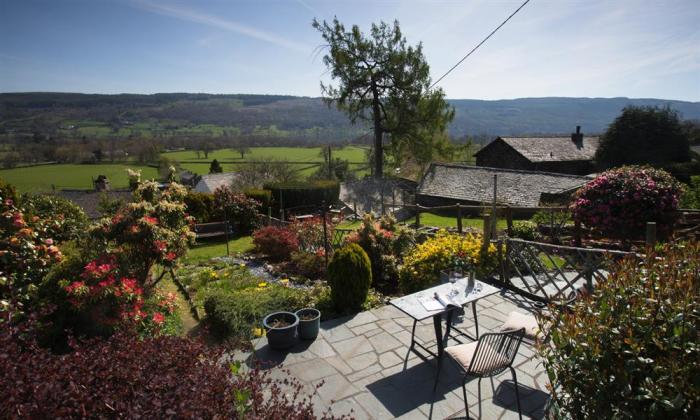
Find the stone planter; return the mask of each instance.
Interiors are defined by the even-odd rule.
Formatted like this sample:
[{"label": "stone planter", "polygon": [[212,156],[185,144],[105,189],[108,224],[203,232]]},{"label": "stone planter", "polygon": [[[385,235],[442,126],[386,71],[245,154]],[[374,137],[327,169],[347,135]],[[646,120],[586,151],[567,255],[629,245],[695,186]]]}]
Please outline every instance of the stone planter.
[{"label": "stone planter", "polygon": [[299,335],[302,340],[314,340],[318,336],[320,328],[320,320],[321,312],[314,308],[304,308],[296,312],[296,314],[299,319],[298,331]]},{"label": "stone planter", "polygon": [[295,314],[290,312],[281,311],[279,312],[274,312],[266,316],[263,320],[263,326],[266,330],[266,334],[270,348],[279,350],[286,349],[293,346],[296,342],[297,330],[299,323],[299,319]]}]

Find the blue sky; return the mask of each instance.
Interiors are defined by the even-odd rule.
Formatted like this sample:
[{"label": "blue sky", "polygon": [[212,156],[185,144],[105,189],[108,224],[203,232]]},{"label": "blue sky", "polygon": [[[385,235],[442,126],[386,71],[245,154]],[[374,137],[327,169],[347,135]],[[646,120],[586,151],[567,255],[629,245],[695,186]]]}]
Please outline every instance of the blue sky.
[{"label": "blue sky", "polygon": [[[373,1],[301,0],[0,0],[0,91],[52,91],[110,93],[194,92],[283,94],[320,96],[319,81],[328,77],[316,48],[322,44],[319,34],[310,26],[313,17],[330,20],[336,15],[347,26],[358,24],[365,31],[373,21],[398,19],[410,44],[422,42],[434,81],[520,5],[522,0],[461,1],[377,0]],[[533,0],[471,57],[440,83],[450,98],[492,99],[551,96],[661,98],[700,101],[700,0]]]}]

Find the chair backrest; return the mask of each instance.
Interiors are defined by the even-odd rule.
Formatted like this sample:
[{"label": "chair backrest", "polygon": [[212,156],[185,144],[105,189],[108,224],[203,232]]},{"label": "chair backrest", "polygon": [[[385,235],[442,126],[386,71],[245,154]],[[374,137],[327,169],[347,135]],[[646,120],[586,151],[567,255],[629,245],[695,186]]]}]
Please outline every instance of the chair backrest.
[{"label": "chair backrest", "polygon": [[522,328],[517,330],[499,333],[485,333],[479,338],[477,346],[468,368],[468,372],[480,376],[492,376],[498,374],[511,366],[516,355],[526,330]]}]

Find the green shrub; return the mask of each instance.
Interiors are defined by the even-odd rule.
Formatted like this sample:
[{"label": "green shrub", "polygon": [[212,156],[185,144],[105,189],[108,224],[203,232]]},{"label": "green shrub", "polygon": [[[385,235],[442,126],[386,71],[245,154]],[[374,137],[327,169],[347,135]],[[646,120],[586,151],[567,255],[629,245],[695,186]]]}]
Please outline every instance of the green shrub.
[{"label": "green shrub", "polygon": [[553,224],[555,226],[560,226],[565,224],[571,219],[571,215],[569,211],[546,211],[542,210],[535,213],[530,220],[537,225],[542,225],[549,226]]},{"label": "green shrub", "polygon": [[324,251],[321,249],[315,252],[309,252],[301,251],[291,253],[291,260],[295,267],[298,273],[310,279],[316,279],[320,278],[325,274],[326,270]]},{"label": "green shrub", "polygon": [[262,282],[258,282],[258,286],[230,289],[213,287],[205,291],[204,306],[205,312],[215,334],[220,337],[229,337],[245,342],[254,337],[254,328],[259,327],[264,316],[273,311],[293,311],[312,305],[312,300],[310,296],[305,290],[283,286],[278,284]]},{"label": "green shrub", "polygon": [[236,234],[247,235],[251,233],[259,224],[259,217],[260,203],[226,186],[221,186],[214,191],[214,209],[212,215],[217,221],[221,221],[228,220],[234,228]]},{"label": "green shrub", "polygon": [[531,221],[514,221],[512,228],[512,237],[530,241],[534,241],[538,240],[540,236],[538,231],[538,227],[536,223]]},{"label": "green shrub", "polygon": [[265,184],[264,189],[270,191],[277,207],[289,208],[309,206],[320,206],[324,203],[327,205],[332,205],[338,200],[340,188],[338,181],[319,180],[306,183],[270,184]]},{"label": "green shrub", "polygon": [[6,182],[0,177],[0,196],[5,200],[12,200],[14,204],[16,204],[17,198],[16,190],[14,186]]},{"label": "green shrub", "polygon": [[187,207],[187,211],[190,216],[194,217],[196,223],[205,223],[213,221],[212,216],[214,212],[214,197],[212,194],[189,191],[187,195],[185,196],[184,201]]},{"label": "green shrub", "polygon": [[372,280],[371,264],[369,258],[364,250],[358,244],[350,244],[339,250],[334,254],[328,268],[328,282],[331,288],[331,296],[335,306],[340,312],[355,312],[360,310],[367,297]]},{"label": "green shrub", "polygon": [[266,212],[268,208],[272,205],[272,195],[270,191],[263,189],[249,188],[244,191],[244,194],[249,198],[256,200],[261,203],[262,211]]},{"label": "green shrub", "polygon": [[686,191],[682,194],[679,207],[685,209],[700,209],[700,176],[694,176],[691,180],[689,185],[686,187]]},{"label": "green shrub", "polygon": [[599,418],[698,418],[700,410],[700,248],[698,242],[682,246],[667,245],[647,254],[642,261],[631,257],[620,262],[605,282],[601,282],[592,296],[577,300],[569,312],[553,310],[540,321],[543,326],[550,325],[550,340],[539,349],[550,380],[554,386],[553,399],[561,417],[578,419]]}]

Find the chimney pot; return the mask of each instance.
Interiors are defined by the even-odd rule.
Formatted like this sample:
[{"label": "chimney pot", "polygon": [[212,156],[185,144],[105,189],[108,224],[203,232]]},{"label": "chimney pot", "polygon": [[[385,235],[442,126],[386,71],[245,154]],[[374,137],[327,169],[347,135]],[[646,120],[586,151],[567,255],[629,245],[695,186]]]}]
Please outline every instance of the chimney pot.
[{"label": "chimney pot", "polygon": [[571,138],[573,143],[578,147],[576,148],[582,148],[583,146],[583,133],[581,133],[580,128],[581,128],[578,124],[576,127],[576,132],[571,134]]}]

